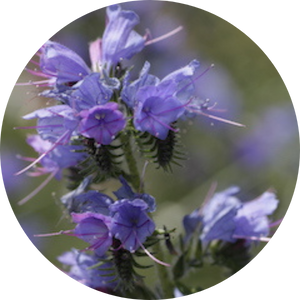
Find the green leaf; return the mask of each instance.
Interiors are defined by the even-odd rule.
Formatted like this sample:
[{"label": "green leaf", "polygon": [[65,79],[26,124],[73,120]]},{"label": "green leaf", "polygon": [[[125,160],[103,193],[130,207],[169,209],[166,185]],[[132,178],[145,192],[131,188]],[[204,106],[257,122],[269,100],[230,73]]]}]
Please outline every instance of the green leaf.
[{"label": "green leaf", "polygon": [[214,260],[214,264],[227,267],[234,273],[235,273],[244,267],[251,260],[251,256],[249,251],[250,247],[246,240],[239,239],[234,243],[225,242],[220,242],[215,245],[211,248],[212,252],[212,256]]},{"label": "green leaf", "polygon": [[185,257],[185,253],[183,253],[178,259],[174,266],[172,272],[173,270],[173,275],[175,280],[176,280],[182,277],[185,273],[186,268]]}]

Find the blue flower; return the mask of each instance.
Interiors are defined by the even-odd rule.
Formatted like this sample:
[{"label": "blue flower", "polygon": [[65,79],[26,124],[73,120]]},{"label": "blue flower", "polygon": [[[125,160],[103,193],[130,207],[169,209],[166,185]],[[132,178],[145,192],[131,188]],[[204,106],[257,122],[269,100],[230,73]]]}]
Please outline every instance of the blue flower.
[{"label": "blue flower", "polygon": [[87,286],[107,293],[107,289],[112,289],[116,287],[117,283],[114,275],[108,276],[112,272],[108,269],[113,268],[112,262],[105,263],[98,267],[92,267],[99,263],[99,258],[97,255],[84,253],[75,249],[71,249],[73,250],[64,253],[58,257],[58,261],[64,265],[69,266],[69,270],[67,273],[69,276]]},{"label": "blue flower", "polygon": [[118,104],[111,102],[103,105],[99,105],[87,110],[81,111],[80,115],[82,118],[79,125],[79,132],[84,136],[90,138],[94,138],[96,142],[103,145],[107,145],[111,143],[115,138],[118,133],[125,127],[126,123],[125,119],[122,113],[118,109]]},{"label": "blue flower", "polygon": [[144,48],[145,44],[145,39],[132,29],[139,23],[139,17],[132,11],[128,11],[122,10],[119,5],[113,5],[108,7],[106,11],[108,23],[107,23],[102,39],[102,63],[107,65],[108,70],[111,66],[115,66],[119,62],[124,59],[129,59]]},{"label": "blue flower", "polygon": [[264,237],[268,236],[270,227],[269,224],[269,220],[267,216],[272,214],[276,209],[279,202],[276,198],[275,194],[271,192],[267,191],[257,198],[251,201],[246,202],[241,204],[243,205],[238,211],[234,219],[236,228],[235,227],[234,236],[237,237]]},{"label": "blue flower", "polygon": [[39,134],[44,140],[48,140],[52,142],[57,142],[59,139],[60,144],[69,142],[71,136],[77,134],[77,128],[79,124],[80,118],[76,116],[73,109],[67,105],[57,105],[55,106],[39,109],[22,117],[27,120],[37,118],[37,126],[34,126]]},{"label": "blue flower", "polygon": [[92,73],[84,78],[80,84],[72,93],[69,98],[69,105],[73,108],[79,112],[83,110],[89,109],[95,107],[93,106],[102,105],[108,102],[111,98],[113,93],[113,89],[119,87],[119,82],[116,78],[114,86],[109,85],[102,79],[100,79],[100,73]]},{"label": "blue flower", "polygon": [[234,195],[240,190],[236,187],[231,187],[224,191],[217,193],[210,199],[201,208],[194,210],[191,214],[184,217],[183,223],[186,233],[186,241],[195,232],[200,233],[200,239],[204,242],[209,242],[213,240],[221,240],[234,243],[237,239],[243,239],[251,241],[268,240],[270,224],[269,220],[267,216],[272,214],[278,206],[278,201],[274,193],[270,192],[265,192],[259,197],[251,201],[243,202]]},{"label": "blue flower", "polygon": [[139,78],[131,83],[129,83],[129,72],[125,77],[121,94],[123,101],[134,110],[134,125],[136,129],[143,132],[145,131],[163,140],[167,137],[169,130],[174,130],[171,124],[179,119],[185,112],[187,106],[192,94],[192,86],[193,84],[192,77],[199,65],[198,61],[194,60],[188,65],[171,73],[160,81],[157,77],[149,74],[150,63],[146,62],[140,74]]},{"label": "blue flower", "polygon": [[82,146],[72,145],[56,145],[53,150],[53,144],[49,141],[44,140],[38,135],[30,135],[27,139],[27,143],[34,148],[34,150],[40,154],[45,155],[39,160],[42,167],[37,167],[35,171],[31,173],[31,176],[37,176],[42,175],[48,173],[54,173],[56,178],[60,179],[62,175],[62,170],[71,166],[75,166],[80,162],[86,158],[86,153],[80,152],[76,152],[76,150],[82,150]]},{"label": "blue flower", "polygon": [[148,206],[147,212],[153,212],[156,210],[156,206],[155,199],[154,197],[148,194],[144,193],[134,193],[133,191],[126,180],[125,180],[121,175],[119,179],[122,184],[122,186],[116,191],[114,193],[118,200],[126,199],[130,200],[141,199],[145,201]]},{"label": "blue flower", "polygon": [[110,214],[109,207],[114,201],[108,196],[104,194],[94,190],[90,190],[86,192],[85,191],[89,184],[91,183],[92,179],[91,177],[86,177],[78,187],[74,190],[61,197],[61,202],[66,206],[70,213],[72,212],[79,213],[90,212],[99,213],[107,216]]},{"label": "blue flower", "polygon": [[147,132],[156,137],[163,140],[167,137],[169,130],[174,130],[170,124],[179,119],[180,116],[184,113],[185,109],[181,102],[174,96],[174,91],[176,88],[175,84],[171,81],[167,81],[155,86],[143,86],[137,93],[137,97],[139,100],[134,113],[134,125],[136,129],[143,132]]},{"label": "blue flower", "polygon": [[81,213],[79,214],[75,213],[71,213],[72,218],[73,222],[77,223],[77,226],[75,227],[74,234],[79,238],[90,244],[87,250],[93,250],[98,256],[103,256],[112,244],[112,237],[110,231],[111,218],[98,213],[87,212],[85,213]]},{"label": "blue flower", "polygon": [[48,78],[49,85],[53,84],[73,84],[81,80],[90,73],[90,70],[82,58],[73,51],[66,47],[56,42],[48,41],[43,46],[40,50],[41,53],[39,66],[40,64],[41,73],[35,74]]},{"label": "blue flower", "polygon": [[234,219],[236,215],[238,210],[241,206],[240,200],[233,195],[239,191],[239,188],[233,187],[221,192],[216,194],[211,198],[209,202],[204,205],[201,211],[203,228],[200,237],[202,241],[211,241],[215,239],[218,239],[226,241],[233,242],[234,240],[233,236],[236,225]]},{"label": "blue flower", "polygon": [[112,220],[111,231],[115,238],[119,239],[122,243],[123,247],[131,252],[135,252],[145,242],[146,238],[152,234],[155,229],[155,223],[150,219],[146,213],[148,206],[144,201],[140,199],[136,199],[132,201],[125,199],[116,202],[110,206],[110,210],[112,214]]}]

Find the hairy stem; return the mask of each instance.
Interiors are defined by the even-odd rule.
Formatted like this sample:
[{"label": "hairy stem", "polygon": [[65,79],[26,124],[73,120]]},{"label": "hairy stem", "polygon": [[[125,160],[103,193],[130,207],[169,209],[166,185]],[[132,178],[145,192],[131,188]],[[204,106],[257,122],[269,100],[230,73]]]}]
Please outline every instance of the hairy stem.
[{"label": "hairy stem", "polygon": [[129,170],[129,178],[126,179],[131,183],[133,187],[137,192],[141,192],[143,191],[140,191],[141,185],[141,180],[138,169],[136,160],[133,154],[131,143],[131,138],[130,133],[126,132],[125,132],[120,135],[120,139],[123,145],[123,148],[125,157]]},{"label": "hairy stem", "polygon": [[[131,137],[130,133],[126,132],[121,134],[120,139],[122,143],[126,161],[129,169],[130,178],[128,178],[132,185],[135,190],[140,193],[145,192],[141,189],[143,189],[143,185],[141,184],[141,180],[136,160],[133,154],[131,143]],[[165,299],[174,297],[173,294],[174,286],[171,281],[167,266],[156,263],[156,269],[162,295],[161,296]],[[164,257],[163,250],[160,243],[156,243],[153,247],[154,253],[155,253],[155,257],[164,262]]]}]

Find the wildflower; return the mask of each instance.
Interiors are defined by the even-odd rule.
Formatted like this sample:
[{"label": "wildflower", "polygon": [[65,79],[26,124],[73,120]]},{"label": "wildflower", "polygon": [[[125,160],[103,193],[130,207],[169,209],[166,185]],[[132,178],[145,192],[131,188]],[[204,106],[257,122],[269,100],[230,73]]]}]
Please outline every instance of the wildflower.
[{"label": "wildflower", "polygon": [[235,225],[234,237],[238,238],[249,237],[257,237],[259,241],[259,237],[267,237],[269,233],[270,226],[269,225],[269,221],[267,216],[272,214],[276,210],[279,201],[276,198],[275,194],[269,191],[267,191],[257,198],[251,201],[246,202],[242,204],[242,207],[238,211],[234,219]]},{"label": "wildflower", "polygon": [[29,172],[28,175],[33,176],[40,176],[45,174],[50,173],[50,175],[40,186],[27,196],[20,201],[19,204],[22,204],[26,202],[39,192],[54,177],[59,181],[62,177],[62,173],[63,169],[68,168],[72,166],[76,166],[78,163],[86,158],[86,153],[80,152],[76,152],[76,150],[82,150],[82,146],[72,145],[56,145],[48,141],[44,140],[38,135],[30,135],[27,139],[27,143],[34,148],[35,151],[41,154],[38,159],[25,157],[20,158],[27,161],[31,161],[31,164],[22,170],[17,173],[17,175],[27,170],[34,166],[40,161],[41,167],[35,167],[34,171]]},{"label": "wildflower", "polygon": [[130,202],[127,198],[122,200],[118,201],[110,206],[110,209],[112,213],[112,220],[111,231],[115,238],[119,239],[121,242],[123,247],[131,252],[135,252],[139,248],[143,246],[141,245],[145,242],[146,238],[152,234],[155,228],[154,222],[150,219],[146,213],[148,206],[142,199],[136,199]]},{"label": "wildflower", "polygon": [[92,73],[84,78],[78,87],[71,94],[69,98],[69,105],[74,109],[79,112],[83,110],[89,109],[95,107],[93,106],[102,105],[108,102],[111,98],[113,93],[113,89],[118,87],[119,83],[117,79],[115,79],[114,86],[108,85],[104,79],[100,79],[100,73]]},{"label": "wildflower", "polygon": [[30,135],[27,139],[27,143],[33,147],[39,154],[46,154],[40,161],[42,168],[38,169],[40,174],[49,173],[55,171],[57,179],[61,178],[61,171],[66,168],[73,166],[75,166],[86,157],[86,153],[76,152],[76,150],[82,150],[82,146],[72,145],[57,145],[50,153],[49,150],[54,146],[50,141],[46,141],[42,139],[37,135]]},{"label": "wildflower", "polygon": [[[78,116],[76,116],[73,109],[67,105],[57,105],[55,106],[39,109],[22,117],[27,120],[38,118],[37,125],[32,127],[36,129],[42,139],[61,144],[69,142],[71,136],[77,135],[77,129],[80,119]],[[23,128],[28,128],[27,126]]]},{"label": "wildflower", "polygon": [[233,196],[240,189],[233,187],[221,192],[215,194],[210,200],[202,209],[201,213],[203,226],[202,233],[200,237],[202,241],[210,241],[215,239],[219,239],[231,242],[234,241],[233,234],[236,227],[235,223],[234,218],[238,210],[241,206],[240,200]]},{"label": "wildflower", "polygon": [[89,176],[87,182],[86,177],[78,188],[72,191],[65,195],[61,198],[61,202],[67,207],[70,213],[72,212],[79,213],[90,212],[99,213],[107,216],[110,214],[109,207],[114,201],[108,196],[104,194],[94,190],[90,190],[84,193],[85,188],[89,182]]},{"label": "wildflower", "polygon": [[114,276],[115,275],[107,276],[112,272],[108,269],[113,268],[112,263],[108,262],[101,265],[102,266],[95,267],[99,262],[100,259],[97,255],[84,253],[75,249],[71,249],[73,250],[64,253],[58,257],[58,261],[64,265],[69,266],[69,270],[67,274],[74,279],[89,287],[105,292],[116,287],[117,283]]},{"label": "wildflower", "polygon": [[98,256],[103,256],[110,247],[112,243],[112,236],[109,229],[111,222],[111,218],[98,213],[85,212],[87,213],[81,213],[79,214],[75,213],[71,213],[72,218],[73,222],[77,223],[73,234],[91,245],[86,250],[93,250]]},{"label": "wildflower", "polygon": [[118,200],[127,199],[131,201],[135,199],[142,199],[148,206],[147,212],[153,212],[156,210],[156,206],[155,199],[154,197],[148,194],[144,193],[134,193],[133,191],[126,180],[125,180],[121,175],[119,179],[122,184],[122,186],[116,191],[114,193]]},{"label": "wildflower", "polygon": [[129,80],[129,74],[126,74],[124,81],[124,86],[121,95],[124,102],[134,109],[134,125],[136,129],[143,132],[146,131],[160,139],[163,140],[167,137],[169,130],[177,131],[169,125],[178,119],[184,114],[186,106],[191,96],[191,91],[190,87],[192,83],[191,78],[199,65],[198,61],[194,60],[188,65],[178,70],[171,73],[160,81],[158,78],[149,74],[150,63],[146,62],[140,74],[139,78],[130,84],[128,84]]},{"label": "wildflower", "polygon": [[125,126],[126,122],[124,117],[122,113],[118,109],[118,104],[111,102],[103,105],[99,105],[94,107],[89,110],[85,110],[80,113],[80,115],[82,118],[79,125],[79,132],[84,136],[90,138],[94,138],[96,142],[103,145],[107,145],[111,143],[115,138],[117,133],[121,131]]},{"label": "wildflower", "polygon": [[56,42],[51,41],[47,41],[41,48],[37,54],[40,58],[40,62],[31,61],[40,67],[40,71],[32,70],[27,69],[28,72],[34,75],[42,77],[47,79],[41,81],[31,82],[28,84],[37,84],[41,86],[72,85],[77,82],[81,80],[90,73],[90,70],[82,58],[73,51],[66,47]]},{"label": "wildflower", "polygon": [[102,39],[102,63],[107,65],[107,69],[109,70],[111,66],[115,66],[119,62],[124,59],[129,59],[144,48],[145,44],[145,39],[132,29],[139,23],[139,17],[132,11],[128,11],[122,10],[119,5],[113,5],[108,7],[106,11],[107,17],[107,23]]},{"label": "wildflower", "polygon": [[234,195],[240,190],[236,187],[231,187],[224,191],[217,193],[200,208],[193,211],[191,214],[184,217],[183,222],[186,233],[186,240],[196,231],[200,233],[200,239],[205,242],[209,242],[213,240],[221,240],[233,243],[238,239],[265,241],[270,240],[267,237],[269,233],[270,224],[267,216],[272,214],[277,207],[278,201],[274,193],[268,191],[264,193],[259,197],[251,201],[243,202]]}]

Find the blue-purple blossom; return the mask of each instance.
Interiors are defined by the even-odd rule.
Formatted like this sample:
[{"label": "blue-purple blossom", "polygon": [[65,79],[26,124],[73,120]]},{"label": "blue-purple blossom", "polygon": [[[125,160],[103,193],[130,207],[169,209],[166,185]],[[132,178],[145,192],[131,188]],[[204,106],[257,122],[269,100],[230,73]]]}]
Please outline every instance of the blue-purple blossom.
[{"label": "blue-purple blossom", "polygon": [[151,235],[155,229],[155,225],[153,221],[149,218],[146,212],[149,206],[141,199],[136,199],[132,201],[125,199],[117,202],[110,206],[110,209],[112,213],[112,220],[111,231],[115,238],[120,240],[124,248],[132,252],[136,251],[145,241],[147,237]]},{"label": "blue-purple blossom", "polygon": [[171,81],[167,81],[155,86],[143,86],[137,93],[137,97],[139,100],[134,113],[134,125],[136,129],[143,132],[147,132],[156,137],[163,140],[167,137],[169,130],[174,130],[170,124],[178,120],[185,110],[184,106],[181,103],[174,95],[175,84]]},{"label": "blue-purple blossom", "polygon": [[108,85],[105,80],[100,78],[100,73],[92,73],[84,78],[78,87],[72,93],[69,98],[69,105],[77,111],[79,112],[83,110],[86,110],[98,105],[102,105],[108,102],[111,98],[113,93],[113,89],[118,87],[119,83],[116,78],[114,86]]},{"label": "blue-purple blossom", "polygon": [[263,237],[267,237],[269,233],[270,223],[267,216],[271,215],[277,207],[278,201],[274,193],[270,192],[265,192],[259,197],[251,201],[243,202],[234,195],[240,190],[236,187],[232,187],[224,191],[217,193],[200,208],[195,210],[190,214],[184,217],[183,223],[186,233],[186,240],[195,232],[200,233],[200,239],[205,242],[209,242],[213,240],[221,240],[229,242],[234,242],[238,239],[255,240],[259,240]]},{"label": "blue-purple blossom", "polygon": [[122,10],[119,5],[113,5],[108,7],[106,11],[107,17],[107,22],[105,30],[102,39],[102,65],[106,64],[108,69],[124,59],[129,59],[144,48],[145,44],[145,39],[132,29],[139,23],[139,17],[132,11]]},{"label": "blue-purple blossom", "polygon": [[75,151],[82,150],[82,146],[78,145],[58,145],[54,146],[50,141],[43,140],[39,135],[30,135],[27,139],[27,143],[32,147],[33,147],[35,151],[44,156],[40,159],[40,163],[43,167],[36,167],[36,170],[30,173],[33,176],[37,176],[42,175],[48,173],[54,173],[56,178],[60,179],[62,175],[62,170],[70,167],[75,166],[80,162],[86,158],[86,153],[80,152]]},{"label": "blue-purple blossom", "polygon": [[79,214],[75,213],[71,213],[72,218],[73,222],[77,223],[74,232],[77,237],[81,239],[90,244],[90,246],[86,249],[94,250],[97,255],[103,256],[110,247],[112,243],[112,236],[109,229],[111,224],[111,218],[98,213],[85,212],[87,213],[81,213]]},{"label": "blue-purple blossom", "polygon": [[144,200],[148,206],[148,212],[154,212],[156,209],[156,205],[155,198],[149,194],[143,193],[135,193],[131,188],[128,183],[124,178],[121,175],[119,179],[122,185],[118,190],[114,192],[114,193],[118,200],[127,199],[129,200],[140,199]]},{"label": "blue-purple blossom", "polygon": [[270,215],[275,211],[277,207],[279,202],[276,198],[275,194],[271,192],[267,191],[257,198],[251,201],[246,202],[241,204],[243,205],[238,211],[234,219],[236,227],[234,233],[235,236],[245,237],[249,236],[254,237],[264,237],[268,236],[270,229],[268,215]]},{"label": "blue-purple blossom", "polygon": [[124,116],[118,109],[118,104],[111,102],[103,105],[96,106],[89,110],[81,111],[80,115],[82,119],[79,125],[79,132],[84,136],[90,138],[94,138],[96,142],[103,145],[107,145],[111,143],[115,138],[118,133],[125,127],[126,121]]},{"label": "blue-purple blossom", "polygon": [[65,84],[77,82],[81,80],[90,73],[90,70],[82,58],[73,51],[66,47],[58,43],[51,41],[47,41],[40,50],[41,53],[39,66],[40,64],[41,73],[38,72],[37,75],[47,78],[49,85],[53,84]]},{"label": "blue-purple blossom", "polygon": [[58,140],[60,144],[68,142],[72,135],[77,135],[77,128],[79,124],[80,118],[76,116],[73,109],[67,105],[57,105],[55,106],[39,109],[22,117],[27,120],[38,118],[37,125],[38,126],[34,126],[39,134],[44,140],[48,140],[52,142],[57,142]]},{"label": "blue-purple blossom", "polygon": [[58,261],[64,265],[69,267],[68,275],[79,282],[89,287],[105,292],[107,292],[107,289],[113,289],[117,284],[117,282],[114,275],[107,276],[112,273],[109,269],[113,268],[113,264],[109,262],[108,263],[104,263],[100,266],[96,267],[93,267],[99,263],[99,258],[97,255],[84,253],[84,252],[73,249],[72,250],[64,253],[58,257]]},{"label": "blue-purple blossom", "polygon": [[75,189],[62,196],[60,200],[64,205],[68,208],[69,212],[81,213],[90,212],[97,213],[108,216],[110,213],[109,206],[115,202],[107,195],[95,190],[87,190],[93,180],[93,176],[86,176],[83,180],[79,186]]},{"label": "blue-purple blossom", "polygon": [[210,241],[215,239],[219,239],[231,242],[235,241],[234,240],[233,235],[236,225],[234,219],[236,215],[238,210],[241,206],[240,200],[232,195],[239,191],[239,188],[233,187],[221,192],[215,194],[203,207],[201,212],[203,228],[200,237],[202,241]]},{"label": "blue-purple blossom", "polygon": [[157,77],[149,74],[150,63],[146,62],[137,80],[129,84],[129,71],[124,78],[124,86],[121,93],[122,98],[125,103],[134,110],[134,125],[136,129],[143,132],[147,132],[156,137],[163,140],[167,137],[169,130],[174,130],[171,124],[179,119],[184,113],[192,95],[193,87],[192,77],[199,65],[198,61],[194,60],[188,65],[171,73],[160,81]]}]

